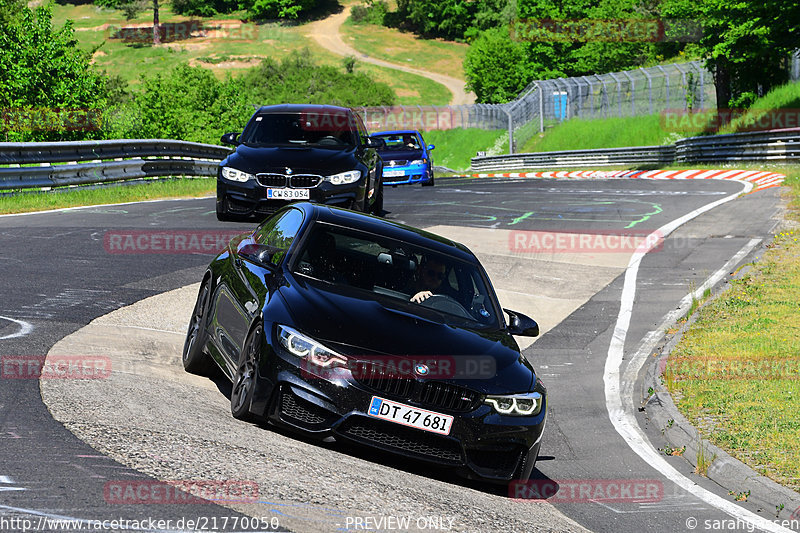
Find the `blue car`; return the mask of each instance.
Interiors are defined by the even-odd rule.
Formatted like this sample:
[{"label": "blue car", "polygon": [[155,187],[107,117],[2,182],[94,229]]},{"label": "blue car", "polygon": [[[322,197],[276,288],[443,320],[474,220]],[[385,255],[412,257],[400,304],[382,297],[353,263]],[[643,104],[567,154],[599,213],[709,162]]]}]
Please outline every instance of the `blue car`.
[{"label": "blue car", "polygon": [[384,162],[383,173],[383,185],[415,184],[420,183],[424,186],[434,186],[433,166],[430,151],[434,149],[434,145],[426,145],[420,132],[416,130],[394,130],[374,133],[370,136],[383,141],[383,146],[378,148],[378,153]]}]

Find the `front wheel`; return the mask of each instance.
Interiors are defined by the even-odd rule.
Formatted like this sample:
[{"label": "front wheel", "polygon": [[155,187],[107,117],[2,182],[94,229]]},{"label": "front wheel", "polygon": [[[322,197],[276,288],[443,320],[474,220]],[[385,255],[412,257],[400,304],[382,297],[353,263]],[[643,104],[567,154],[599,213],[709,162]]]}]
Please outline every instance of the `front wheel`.
[{"label": "front wheel", "polygon": [[383,212],[384,198],[384,192],[383,183],[380,183],[377,189],[376,193],[376,197],[373,204],[372,209],[372,213],[376,216],[382,216]]},{"label": "front wheel", "polygon": [[212,367],[209,356],[204,352],[204,348],[207,335],[206,330],[206,312],[209,306],[211,294],[209,280],[205,280],[202,284],[199,291],[197,300],[191,318],[183,351],[182,358],[184,369],[188,372],[200,375],[208,375]]},{"label": "front wheel", "polygon": [[258,361],[260,352],[263,327],[259,324],[248,336],[240,355],[231,395],[231,412],[233,417],[240,420],[252,420],[253,417],[249,410],[255,387]]},{"label": "front wheel", "polygon": [[429,179],[428,181],[422,182],[422,186],[426,187],[427,186],[434,186],[435,182],[434,177],[433,170],[430,171]]}]

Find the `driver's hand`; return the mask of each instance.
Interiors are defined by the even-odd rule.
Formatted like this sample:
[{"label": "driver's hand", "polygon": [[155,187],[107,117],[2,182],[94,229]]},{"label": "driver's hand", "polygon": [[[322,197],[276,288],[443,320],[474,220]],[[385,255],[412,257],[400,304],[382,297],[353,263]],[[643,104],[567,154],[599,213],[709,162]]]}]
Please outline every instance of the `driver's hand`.
[{"label": "driver's hand", "polygon": [[420,303],[434,295],[431,291],[420,291],[412,297],[410,301],[414,302],[415,303]]}]

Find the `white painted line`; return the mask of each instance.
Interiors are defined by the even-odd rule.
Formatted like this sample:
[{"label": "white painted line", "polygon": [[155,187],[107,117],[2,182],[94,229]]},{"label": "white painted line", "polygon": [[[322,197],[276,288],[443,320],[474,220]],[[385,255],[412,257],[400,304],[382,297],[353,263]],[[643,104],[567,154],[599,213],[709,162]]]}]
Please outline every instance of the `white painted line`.
[{"label": "white painted line", "polygon": [[611,423],[633,451],[666,478],[697,498],[735,518],[748,523],[761,530],[782,533],[793,533],[789,529],[782,527],[719,496],[701,487],[675,469],[655,449],[639,427],[634,416],[632,406],[623,404],[621,385],[621,368],[624,356],[624,347],[631,318],[635,298],[638,270],[644,256],[659,242],[658,237],[666,237],[676,229],[687,222],[712,209],[735,199],[744,193],[750,192],[754,187],[751,183],[743,182],[743,190],[701,207],[661,227],[646,238],[631,258],[626,269],[619,313],[610,345],[604,371],[604,378],[606,405]]},{"label": "white painted line", "polygon": [[14,482],[7,476],[0,476],[0,483],[7,484],[13,484]]},{"label": "white painted line", "polygon": [[168,201],[182,201],[204,199],[214,198],[214,196],[204,196],[200,197],[166,198],[119,203],[101,204],[53,209],[20,213],[0,214],[0,218],[32,215],[74,211],[81,210],[104,207],[110,207],[128,205],[150,203]]},{"label": "white painted line", "polygon": [[0,340],[22,337],[27,335],[33,330],[33,326],[29,323],[24,321],[11,318],[3,316],[0,316],[0,319],[6,320],[16,324],[20,327],[16,332],[0,337]]}]

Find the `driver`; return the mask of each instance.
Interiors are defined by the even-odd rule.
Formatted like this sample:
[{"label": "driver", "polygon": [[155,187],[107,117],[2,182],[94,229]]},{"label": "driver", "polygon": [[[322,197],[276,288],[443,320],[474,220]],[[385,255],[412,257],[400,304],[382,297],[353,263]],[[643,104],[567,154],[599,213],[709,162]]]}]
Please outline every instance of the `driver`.
[{"label": "driver", "polygon": [[445,277],[446,267],[441,261],[423,256],[422,260],[417,268],[415,278],[411,284],[411,292],[415,294],[409,300],[415,303],[420,303],[434,295],[434,291],[439,289]]}]

